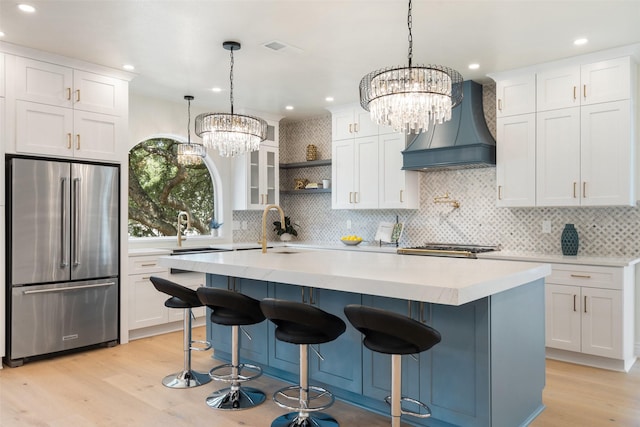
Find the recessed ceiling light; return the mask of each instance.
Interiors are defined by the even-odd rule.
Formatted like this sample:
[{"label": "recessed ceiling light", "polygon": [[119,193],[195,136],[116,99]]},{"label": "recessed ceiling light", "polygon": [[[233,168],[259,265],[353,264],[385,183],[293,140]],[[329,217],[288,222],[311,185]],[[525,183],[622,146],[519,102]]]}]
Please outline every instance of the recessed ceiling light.
[{"label": "recessed ceiling light", "polygon": [[211,89],[213,92],[218,93],[222,91],[222,89],[218,87],[215,87]]},{"label": "recessed ceiling light", "polygon": [[325,101],[329,102],[333,102],[334,100],[334,98],[329,96],[330,97],[326,97],[325,100]]},{"label": "recessed ceiling light", "polygon": [[133,71],[135,68],[136,67],[130,64],[125,64],[124,66],[123,64],[123,69],[127,70],[128,71]]},{"label": "recessed ceiling light", "polygon": [[4,37],[5,35],[5,33],[1,31],[0,32],[0,37]]},{"label": "recessed ceiling light", "polygon": [[469,69],[474,70],[479,69],[480,65],[476,63],[471,63],[473,64],[469,64],[468,67]]},{"label": "recessed ceiling light", "polygon": [[287,110],[293,110],[294,108],[293,106],[289,105],[288,105],[284,108]]},{"label": "recessed ceiling light", "polygon": [[32,6],[27,4],[19,4],[18,6],[19,10],[20,10],[27,13],[31,13],[35,12],[36,8]]},{"label": "recessed ceiling light", "polygon": [[584,38],[579,38],[575,40],[574,41],[574,45],[578,46],[583,45],[587,43],[588,43],[588,39]]}]

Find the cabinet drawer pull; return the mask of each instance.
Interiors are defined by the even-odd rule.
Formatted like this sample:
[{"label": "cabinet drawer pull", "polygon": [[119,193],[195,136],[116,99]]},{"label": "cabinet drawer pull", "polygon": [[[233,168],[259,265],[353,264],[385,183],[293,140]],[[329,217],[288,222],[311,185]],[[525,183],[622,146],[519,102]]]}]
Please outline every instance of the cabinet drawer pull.
[{"label": "cabinet drawer pull", "polygon": [[569,276],[576,278],[583,278],[590,279],[591,277],[591,275],[572,274]]},{"label": "cabinet drawer pull", "polygon": [[150,280],[150,276],[143,276],[142,279],[145,280]]},{"label": "cabinet drawer pull", "polygon": [[141,264],[142,267],[151,267],[156,266],[156,263],[149,263],[145,264]]},{"label": "cabinet drawer pull", "polygon": [[501,111],[502,111],[502,103],[501,99],[498,99],[498,110]]},{"label": "cabinet drawer pull", "polygon": [[576,100],[577,94],[577,87],[575,86],[573,86],[573,99]]},{"label": "cabinet drawer pull", "polygon": [[67,148],[70,149],[72,148],[72,135],[71,133],[67,133],[67,140],[68,138]]},{"label": "cabinet drawer pull", "polygon": [[587,313],[587,296],[584,296],[584,313]]},{"label": "cabinet drawer pull", "polygon": [[577,311],[576,306],[576,302],[577,296],[575,293],[573,296],[573,311],[575,312]]}]

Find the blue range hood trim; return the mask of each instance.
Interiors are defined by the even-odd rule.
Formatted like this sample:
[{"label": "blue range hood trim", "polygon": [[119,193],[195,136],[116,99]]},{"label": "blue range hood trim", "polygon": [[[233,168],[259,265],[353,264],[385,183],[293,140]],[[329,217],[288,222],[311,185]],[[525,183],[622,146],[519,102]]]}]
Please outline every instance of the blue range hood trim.
[{"label": "blue range hood trim", "polygon": [[425,170],[433,168],[459,168],[488,167],[495,166],[496,160],[496,144],[495,140],[489,131],[485,121],[482,102],[482,85],[469,80],[463,83],[463,91],[464,97],[461,105],[453,110],[451,120],[445,123],[433,126],[427,131],[416,136],[403,153],[403,170]]}]

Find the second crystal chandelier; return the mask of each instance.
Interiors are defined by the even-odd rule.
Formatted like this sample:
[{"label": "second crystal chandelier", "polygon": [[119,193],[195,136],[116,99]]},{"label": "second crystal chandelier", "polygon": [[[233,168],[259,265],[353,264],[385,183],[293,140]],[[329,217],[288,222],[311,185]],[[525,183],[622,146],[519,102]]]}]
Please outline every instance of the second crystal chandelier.
[{"label": "second crystal chandelier", "polygon": [[430,123],[442,123],[451,119],[451,109],[460,104],[462,97],[462,76],[455,70],[441,65],[424,65],[412,66],[413,49],[412,26],[412,1],[409,0],[408,13],[408,22],[409,36],[408,67],[390,67],[374,71],[364,76],[360,83],[360,102],[362,107],[371,113],[371,119],[379,125],[390,126],[397,132],[416,133],[427,131]]},{"label": "second crystal chandelier", "polygon": [[232,41],[225,41],[222,46],[230,52],[230,97],[231,113],[204,113],[197,116],[195,123],[195,133],[202,138],[205,145],[217,150],[221,156],[228,157],[258,150],[260,143],[267,138],[267,122],[260,118],[248,115],[234,114],[233,82],[234,50],[239,50],[241,47],[240,43]]}]

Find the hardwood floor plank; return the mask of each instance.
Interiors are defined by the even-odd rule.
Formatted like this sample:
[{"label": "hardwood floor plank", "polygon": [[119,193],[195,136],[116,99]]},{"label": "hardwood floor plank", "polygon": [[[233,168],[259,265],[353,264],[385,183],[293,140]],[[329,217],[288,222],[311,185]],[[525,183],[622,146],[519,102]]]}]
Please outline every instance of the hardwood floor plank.
[{"label": "hardwood floor plank", "polygon": [[[173,427],[216,426],[268,427],[273,419],[286,412],[271,401],[272,392],[283,386],[282,382],[263,376],[251,384],[267,393],[268,401],[262,405],[249,411],[227,412],[211,410],[205,403],[206,396],[223,385],[213,382],[194,389],[176,390],[162,386],[161,380],[165,376],[182,368],[182,334],[178,332],[138,340],[125,345],[85,352],[26,364],[18,369],[6,368],[0,371],[0,426],[5,427],[101,427],[161,426],[169,425]],[[598,427],[603,426],[640,427],[640,367],[637,363],[628,374],[603,370],[548,360],[546,372],[546,387],[542,397],[547,409],[530,424],[534,427]],[[343,427],[389,427],[389,418],[337,401],[328,412],[338,419]],[[192,352],[192,367],[205,373],[219,362],[212,360],[210,352]],[[194,339],[204,339],[204,328],[195,328]]]}]

